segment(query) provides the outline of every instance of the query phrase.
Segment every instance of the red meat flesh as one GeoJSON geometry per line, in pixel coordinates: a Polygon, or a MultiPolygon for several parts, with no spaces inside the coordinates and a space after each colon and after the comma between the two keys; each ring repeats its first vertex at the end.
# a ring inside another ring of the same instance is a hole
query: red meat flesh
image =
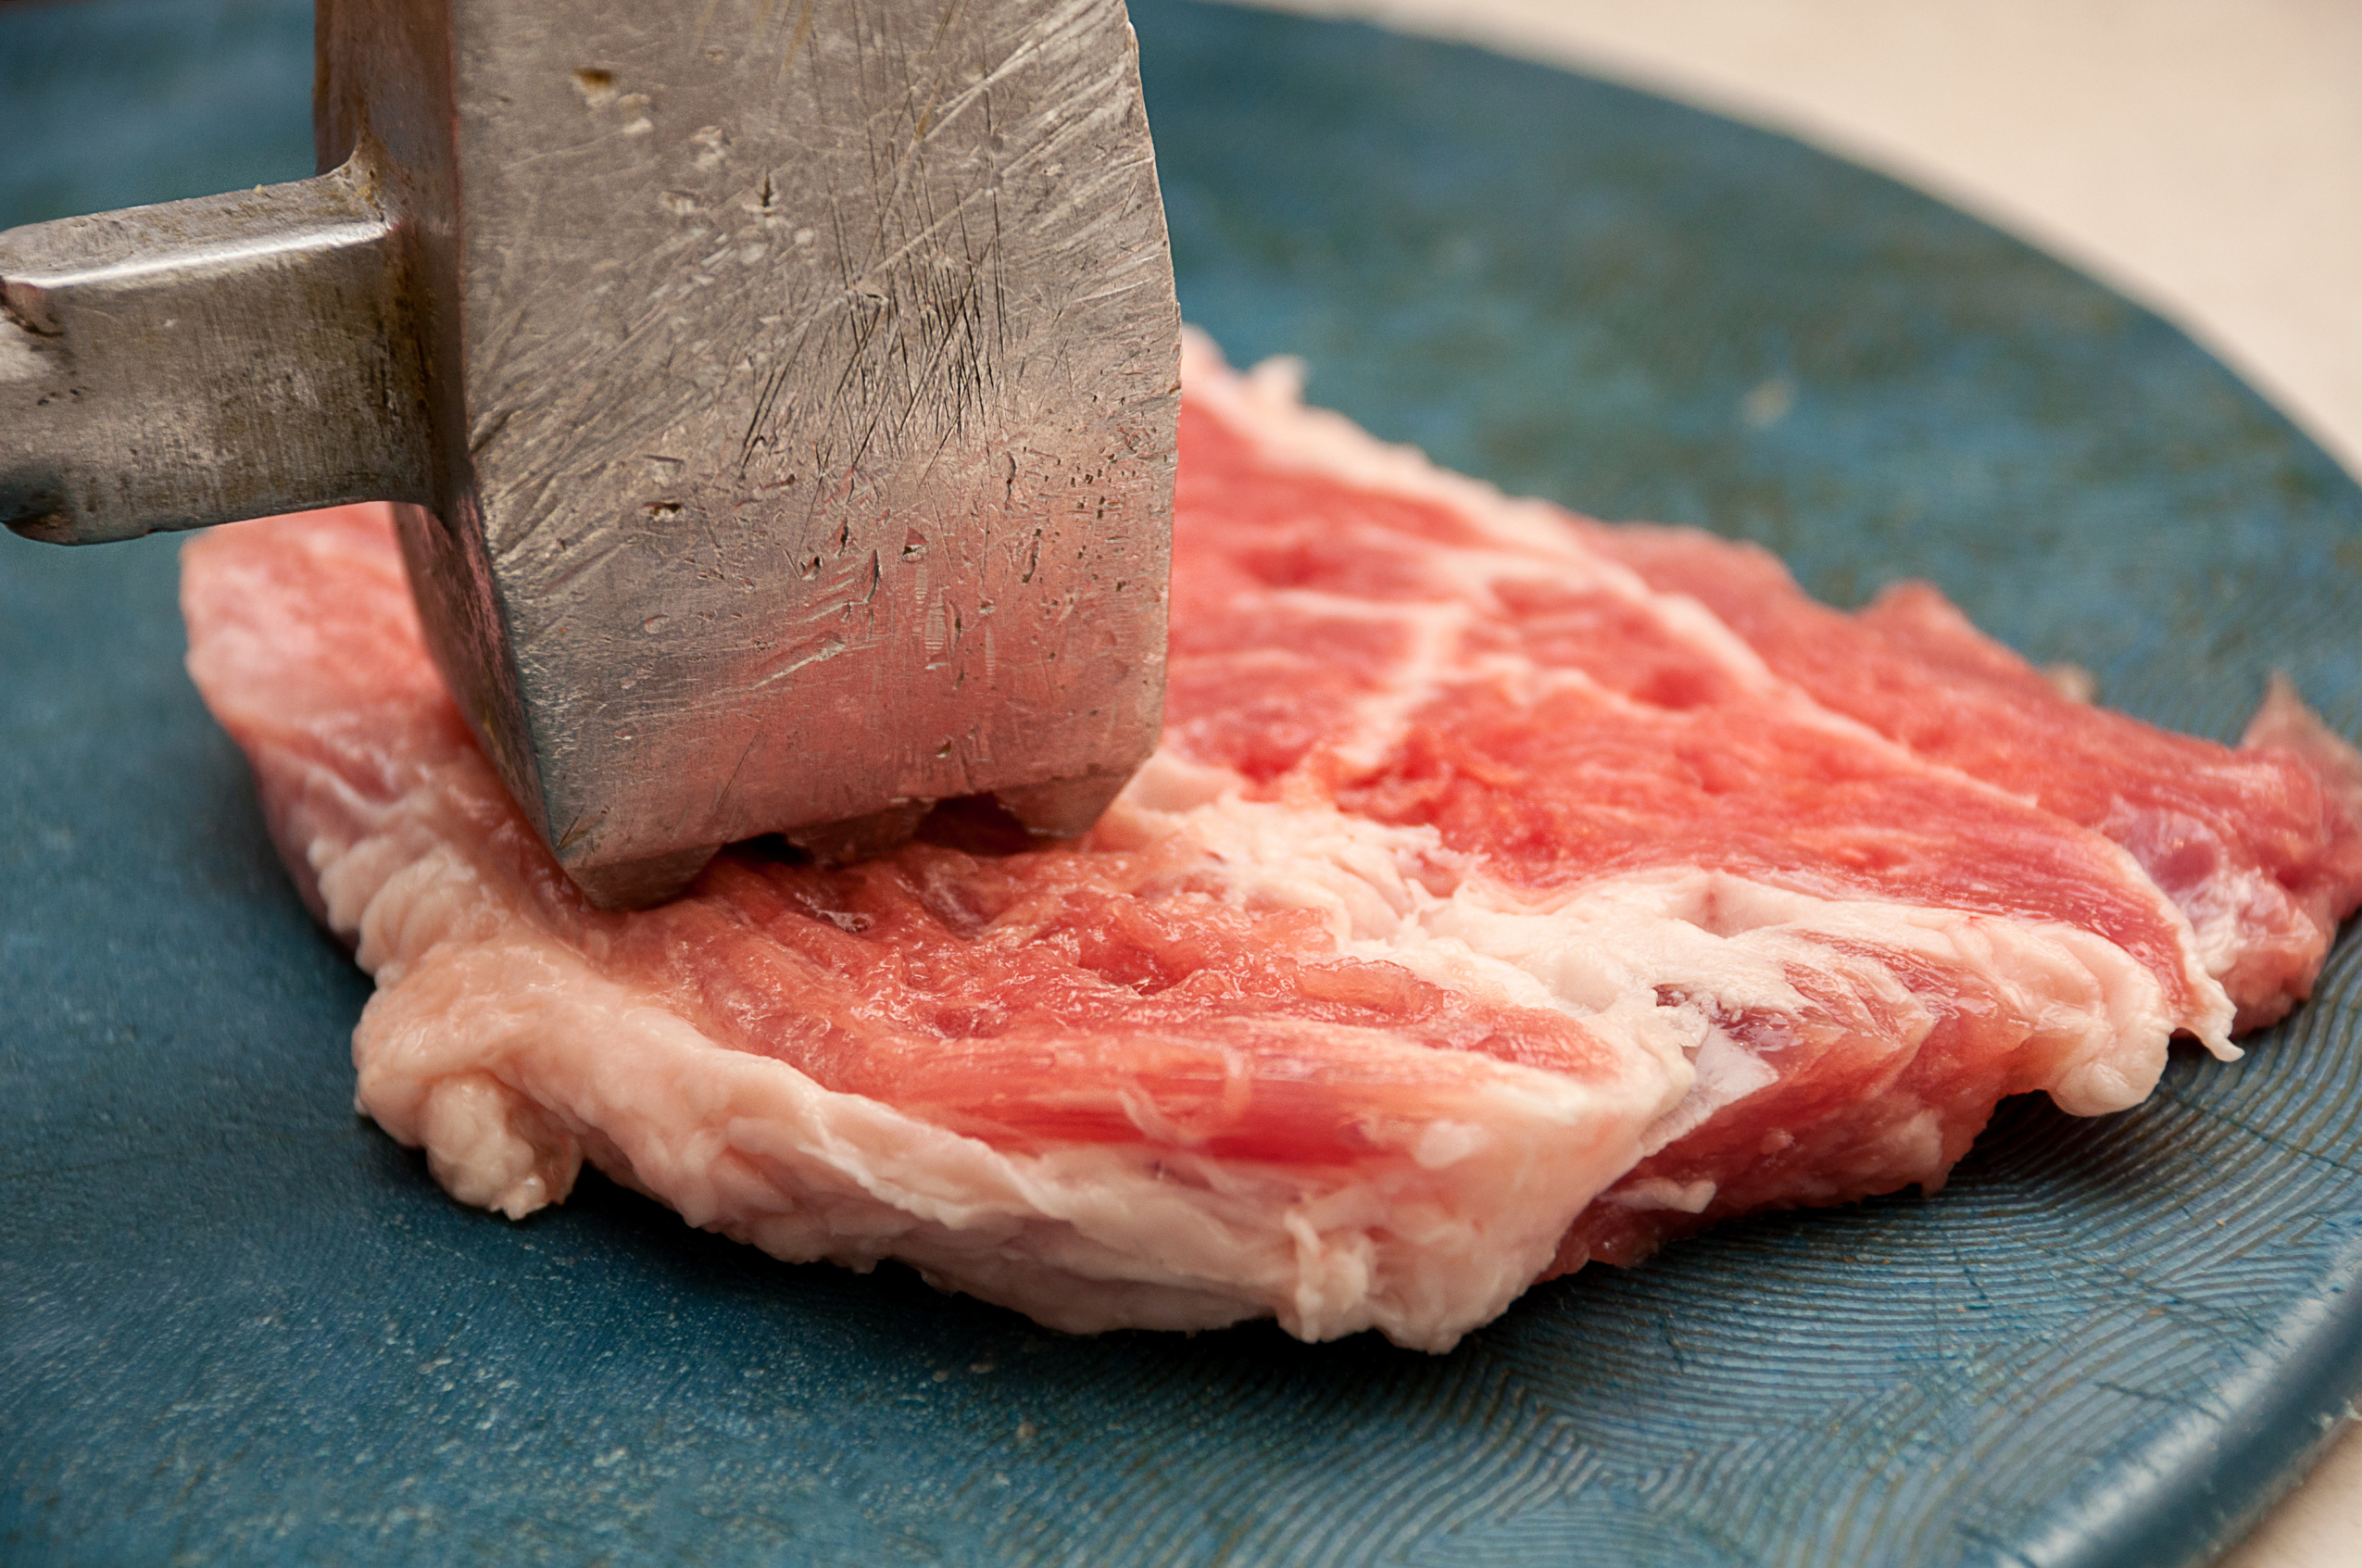
{"type": "Polygon", "coordinates": [[[2208,967],[2234,999],[2242,1030],[2276,1021],[2306,994],[2339,924],[2362,900],[2362,790],[2315,765],[2322,730],[2309,717],[2255,735],[2236,750],[2071,700],[2023,659],[1980,633],[1938,590],[1924,583],[1900,583],[1852,616],[1812,602],[1769,553],[1691,530],[1589,526],[1585,542],[1638,571],[1654,588],[1696,598],[1746,640],[1772,669],[1826,706],[1932,759],[2018,795],[2124,846],[2192,920],[2208,967]]]}

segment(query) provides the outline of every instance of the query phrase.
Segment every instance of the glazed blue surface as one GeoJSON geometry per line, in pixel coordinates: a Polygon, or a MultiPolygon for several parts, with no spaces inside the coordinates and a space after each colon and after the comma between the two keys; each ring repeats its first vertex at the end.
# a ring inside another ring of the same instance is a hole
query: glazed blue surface
{"type": "MultiPolygon", "coordinates": [[[[242,765],[181,674],[171,541],[66,552],[0,539],[0,1558],[13,1563],[317,1562],[1731,1565],[2167,1564],[2204,1558],[2291,1479],[2362,1377],[2361,956],[2342,944],[2315,1000],[2230,1069],[2181,1053],[2148,1106],[2095,1123],[2013,1104],[1942,1194],[1726,1226],[1628,1273],[1601,1268],[1538,1290],[1450,1357],[1289,1342],[1271,1329],[1066,1340],[886,1268],[871,1276],[773,1264],[597,1180],[522,1226],[459,1209],[352,1108],[346,1041],[368,985],[310,924],[271,857],[242,765]]],[[[1242,360],[1289,351],[1312,362],[1311,395],[1470,472],[1604,514],[1691,521],[1763,539],[1841,603],[1921,573],[2029,655],[2092,668],[2108,700],[2178,726],[2230,736],[2277,665],[2349,734],[2362,730],[2362,492],[2287,423],[2168,326],[1939,204],[1787,141],[1579,77],[1338,24],[1136,0],[1185,311],[1242,360]]],[[[284,4],[90,3],[0,11],[0,224],[308,173],[308,11],[284,4]]]]}

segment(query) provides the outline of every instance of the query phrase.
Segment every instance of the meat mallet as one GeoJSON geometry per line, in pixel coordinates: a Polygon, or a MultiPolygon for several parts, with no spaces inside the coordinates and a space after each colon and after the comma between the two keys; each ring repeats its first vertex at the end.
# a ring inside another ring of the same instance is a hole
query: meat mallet
{"type": "Polygon", "coordinates": [[[770,833],[834,857],[907,837],[933,802],[988,795],[1037,834],[1085,829],[1155,745],[1162,690],[1180,322],[1131,29],[1116,0],[317,0],[316,179],[0,232],[0,521],[33,539],[88,544],[339,503],[390,500],[428,641],[475,736],[568,874],[603,906],[644,905],[680,891],[721,845],[770,833]]]}

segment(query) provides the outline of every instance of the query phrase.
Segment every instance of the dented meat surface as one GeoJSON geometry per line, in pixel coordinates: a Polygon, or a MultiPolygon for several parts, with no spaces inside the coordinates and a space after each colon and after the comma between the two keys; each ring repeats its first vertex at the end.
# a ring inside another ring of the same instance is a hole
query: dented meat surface
{"type": "Polygon", "coordinates": [[[1186,358],[1165,744],[1087,839],[995,855],[956,822],[891,856],[830,870],[752,845],[724,854],[683,900],[633,915],[592,910],[549,862],[472,744],[422,647],[384,512],[359,507],[220,529],[186,547],[183,594],[197,684],[252,761],[275,840],[308,899],[378,982],[354,1039],[359,1104],[462,1200],[521,1217],[567,1196],[583,1162],[784,1260],[907,1261],[932,1279],[1071,1330],[1211,1327],[1264,1315],[1308,1340],[1376,1328],[1401,1345],[1442,1350],[1541,1278],[1598,1260],[1623,1263],[1722,1215],[1939,1185],[2004,1096],[2041,1090],[2080,1115],[2127,1108],[2149,1093],[2176,1033],[2230,1055],[2230,1036],[2301,998],[2362,884],[2362,761],[2278,688],[2236,751],[2069,702],[1921,586],[1849,616],[1813,604],[1761,553],[1682,531],[1607,529],[1451,475],[1300,403],[1284,365],[1237,376],[1196,341],[1186,358]]]}

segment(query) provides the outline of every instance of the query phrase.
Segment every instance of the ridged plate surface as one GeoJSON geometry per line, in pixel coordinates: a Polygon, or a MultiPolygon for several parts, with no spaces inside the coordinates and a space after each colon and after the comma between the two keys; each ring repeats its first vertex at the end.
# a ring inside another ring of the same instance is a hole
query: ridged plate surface
{"type": "MultiPolygon", "coordinates": [[[[2313,1002],[2232,1068],[2181,1055],[2147,1107],[2097,1123],[2014,1104],[1942,1194],[1727,1226],[1630,1273],[1600,1269],[1544,1288],[1441,1360],[1361,1341],[1309,1349],[1267,1330],[1062,1340],[886,1268],[872,1277],[773,1264],[593,1178],[566,1208],[520,1226],[459,1209],[351,1108],[346,1037],[368,986],[307,918],[271,859],[242,767],[180,673],[170,541],[67,553],[0,539],[0,1557],[13,1563],[325,1562],[1663,1565],[2162,1565],[2201,1559],[2290,1480],[2362,1377],[2362,954],[2343,944],[2313,1002]]],[[[2031,656],[2089,666],[2108,699],[2151,719],[2228,737],[2279,666],[2348,734],[2362,730],[2362,492],[2286,422],[2172,329],[2065,269],[1939,205],[1794,144],[1583,78],[1339,24],[1136,0],[1185,308],[1242,360],[1284,350],[1312,361],[1311,395],[1466,470],[1607,515],[1692,521],[1765,540],[1841,603],[1918,572],[2031,656]]],[[[0,11],[0,224],[308,172],[306,7],[97,0],[0,11]]]]}

